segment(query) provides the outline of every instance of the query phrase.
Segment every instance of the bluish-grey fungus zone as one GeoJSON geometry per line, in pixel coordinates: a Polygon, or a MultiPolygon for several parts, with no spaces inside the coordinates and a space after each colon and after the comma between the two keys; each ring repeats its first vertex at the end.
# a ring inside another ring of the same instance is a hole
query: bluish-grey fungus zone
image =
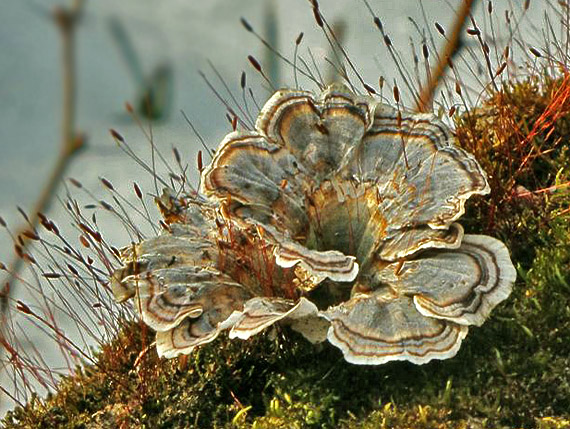
{"type": "Polygon", "coordinates": [[[257,118],[255,131],[233,131],[222,141],[210,165],[202,171],[201,192],[177,197],[166,189],[159,205],[170,228],[161,235],[122,250],[123,267],[114,274],[112,283],[119,302],[131,298],[145,323],[157,332],[157,353],[168,358],[190,353],[197,346],[213,340],[225,329],[231,337],[247,339],[279,321],[287,324],[313,342],[328,341],[342,350],[346,361],[357,364],[378,364],[403,359],[417,364],[455,356],[471,325],[481,326],[496,305],[508,297],[517,276],[504,243],[485,235],[466,235],[458,221],[469,197],[490,192],[484,172],[473,156],[457,146],[451,129],[432,115],[409,113],[397,110],[370,97],[356,96],[344,86],[332,85],[316,97],[310,91],[280,90],[269,99],[257,118]]]}

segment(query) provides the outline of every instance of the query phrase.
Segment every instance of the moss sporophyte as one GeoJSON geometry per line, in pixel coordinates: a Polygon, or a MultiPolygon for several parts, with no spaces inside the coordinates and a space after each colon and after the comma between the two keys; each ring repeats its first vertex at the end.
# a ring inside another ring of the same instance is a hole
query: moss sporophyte
{"type": "Polygon", "coordinates": [[[230,338],[247,339],[277,322],[286,322],[312,342],[329,341],[341,349],[347,361],[358,364],[380,364],[393,360],[405,360],[419,364],[456,355],[470,325],[481,325],[496,305],[508,297],[517,274],[503,243],[485,235],[465,235],[457,220],[464,212],[465,201],[472,195],[490,192],[485,174],[473,156],[455,145],[452,131],[433,115],[404,113],[368,96],[357,96],[343,85],[331,85],[318,95],[298,90],[277,90],[258,115],[254,130],[232,132],[221,142],[210,165],[202,170],[201,192],[176,197],[167,188],[159,201],[168,229],[161,235],[123,249],[121,256],[124,266],[113,274],[113,291],[119,302],[131,298],[143,321],[155,330],[158,354],[169,358],[190,353],[198,346],[211,341],[228,328],[230,338]]]}

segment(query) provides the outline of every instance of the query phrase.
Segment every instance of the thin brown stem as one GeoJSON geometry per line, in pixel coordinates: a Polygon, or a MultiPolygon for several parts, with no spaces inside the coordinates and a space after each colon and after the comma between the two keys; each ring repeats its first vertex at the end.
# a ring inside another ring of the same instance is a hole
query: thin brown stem
{"type": "MultiPolygon", "coordinates": [[[[69,8],[58,7],[52,15],[62,37],[62,74],[63,80],[62,84],[63,100],[62,125],[62,139],[59,157],[38,199],[35,204],[26,224],[18,230],[17,237],[21,237],[22,253],[29,243],[30,239],[25,237],[22,233],[36,228],[39,222],[39,213],[46,211],[52,201],[62,177],[74,156],[83,145],[85,139],[75,130],[76,94],[75,41],[75,31],[80,18],[85,0],[74,0],[69,8]]],[[[24,259],[18,254],[7,267],[8,274],[4,282],[4,286],[0,291],[0,319],[4,321],[8,308],[8,304],[12,287],[11,283],[17,276],[22,267],[24,259]]],[[[4,336],[0,330],[0,337],[4,336]]],[[[2,326],[7,326],[3,322],[2,326]]]]}
{"type": "Polygon", "coordinates": [[[461,6],[457,12],[452,29],[440,55],[438,62],[434,65],[428,78],[427,84],[422,89],[416,107],[417,111],[424,112],[431,111],[432,107],[432,102],[437,88],[446,71],[449,66],[449,62],[458,51],[461,45],[462,32],[468,17],[469,17],[475,0],[463,0],[461,6]]]}

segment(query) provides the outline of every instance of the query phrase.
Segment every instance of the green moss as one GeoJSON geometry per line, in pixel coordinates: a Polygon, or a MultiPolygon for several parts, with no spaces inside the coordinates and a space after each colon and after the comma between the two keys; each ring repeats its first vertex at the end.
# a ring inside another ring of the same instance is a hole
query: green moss
{"type": "Polygon", "coordinates": [[[159,360],[151,344],[152,334],[136,323],[126,324],[122,334],[99,353],[97,365],[83,367],[73,376],[63,379],[57,392],[45,400],[34,398],[25,406],[6,415],[4,427],[143,427],[162,428],[195,427],[287,428],[383,428],[469,428],[522,427],[555,428],[570,427],[570,264],[570,193],[562,184],[570,181],[570,155],[567,142],[570,137],[570,118],[563,103],[550,127],[539,130],[532,140],[526,138],[565,81],[533,79],[506,87],[479,108],[457,120],[459,143],[475,152],[489,174],[493,189],[492,196],[471,202],[464,220],[468,231],[485,232],[505,240],[520,274],[511,297],[495,311],[482,328],[473,328],[455,359],[433,362],[421,367],[398,361],[374,368],[346,364],[338,350],[329,345],[313,346],[286,328],[243,342],[222,337],[183,360],[159,360]]]}
{"type": "MultiPolygon", "coordinates": [[[[467,231],[477,233],[485,232],[497,236],[508,243],[514,260],[526,270],[530,268],[538,249],[551,243],[549,232],[552,228],[551,222],[563,211],[568,208],[570,173],[570,148],[567,143],[570,137],[570,81],[565,78],[554,79],[549,77],[533,76],[524,81],[505,84],[501,91],[491,96],[478,107],[457,118],[456,128],[459,144],[474,154],[487,173],[491,188],[491,195],[476,199],[467,203],[467,214],[460,219],[467,231]]],[[[562,218],[568,219],[568,213],[562,218]]]]}

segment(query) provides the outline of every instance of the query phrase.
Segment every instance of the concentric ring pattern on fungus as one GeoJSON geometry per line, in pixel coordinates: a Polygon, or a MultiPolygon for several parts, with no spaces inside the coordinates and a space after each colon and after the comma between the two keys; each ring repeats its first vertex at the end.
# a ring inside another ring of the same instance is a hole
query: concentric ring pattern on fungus
{"type": "Polygon", "coordinates": [[[332,85],[317,96],[302,90],[279,90],[269,99],[259,114],[254,131],[236,131],[225,136],[210,165],[203,170],[200,193],[175,197],[166,189],[159,203],[169,231],[122,250],[123,267],[115,272],[112,283],[117,300],[132,299],[144,322],[157,332],[158,354],[169,358],[190,353],[197,346],[214,340],[222,330],[229,330],[229,336],[246,339],[277,322],[286,323],[313,342],[328,341],[342,350],[346,360],[356,364],[380,364],[393,360],[405,360],[418,364],[455,356],[471,325],[481,326],[496,305],[509,296],[516,273],[504,243],[485,235],[465,235],[459,222],[466,202],[474,194],[485,195],[490,190],[484,172],[472,155],[455,146],[453,132],[433,115],[407,113],[368,97],[357,96],[344,86],[332,85]]]}

